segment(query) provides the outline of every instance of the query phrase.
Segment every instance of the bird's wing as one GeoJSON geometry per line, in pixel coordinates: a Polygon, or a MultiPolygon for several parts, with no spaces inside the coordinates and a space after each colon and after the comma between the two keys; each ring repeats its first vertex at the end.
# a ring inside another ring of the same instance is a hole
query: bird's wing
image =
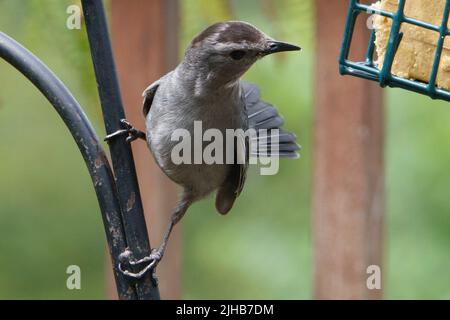
{"type": "MultiPolygon", "coordinates": [[[[228,213],[231,209],[237,197],[239,196],[243,189],[246,179],[249,161],[248,160],[249,140],[238,136],[235,141],[234,146],[234,152],[235,158],[234,164],[230,165],[230,171],[222,186],[219,189],[216,196],[216,208],[219,213],[224,214],[228,213]]],[[[243,93],[242,97],[243,113],[244,130],[246,130],[248,125],[246,102],[247,99],[251,100],[260,97],[256,97],[249,91],[248,94],[243,93]]]]}
{"type": "MultiPolygon", "coordinates": [[[[240,140],[234,145],[239,149],[246,159],[245,163],[241,164],[235,163],[231,168],[229,175],[222,186],[218,190],[216,198],[216,209],[222,214],[226,214],[232,207],[236,198],[240,195],[245,183],[250,156],[257,157],[277,156],[291,158],[299,158],[297,151],[301,148],[296,142],[296,135],[280,128],[283,124],[283,120],[279,115],[275,107],[270,104],[260,100],[260,91],[256,85],[241,80],[242,97],[245,108],[246,122],[249,128],[257,129],[257,136],[253,138],[256,141],[240,140]],[[256,143],[256,148],[250,147],[251,143],[256,143]],[[273,129],[279,129],[275,132],[273,129]],[[261,131],[259,129],[267,129],[261,131]]],[[[234,154],[238,154],[237,148],[234,154]]]]}
{"type": "Polygon", "coordinates": [[[161,82],[161,78],[153,83],[148,87],[144,90],[143,95],[144,99],[143,104],[143,113],[146,117],[150,110],[156,92],[161,82]]]}
{"type": "Polygon", "coordinates": [[[296,142],[296,135],[281,128],[284,122],[277,110],[274,106],[264,101],[260,100],[260,92],[257,86],[241,80],[248,117],[248,122],[249,128],[256,129],[257,135],[252,141],[250,156],[256,157],[275,156],[298,159],[300,147],[296,142]],[[277,133],[274,129],[278,129],[277,133]]]}
{"type": "Polygon", "coordinates": [[[170,72],[158,80],[154,82],[145,89],[142,95],[144,97],[143,106],[143,113],[146,117],[150,110],[152,103],[157,90],[164,79],[169,76],[172,72],[170,72]]]}
{"type": "Polygon", "coordinates": [[[248,156],[247,158],[248,142],[243,138],[237,138],[235,145],[235,162],[231,165],[231,169],[225,181],[218,191],[216,197],[216,208],[220,214],[227,214],[231,209],[235,200],[241,193],[245,183],[248,166],[248,156]],[[239,157],[241,161],[236,161],[239,157]]]}

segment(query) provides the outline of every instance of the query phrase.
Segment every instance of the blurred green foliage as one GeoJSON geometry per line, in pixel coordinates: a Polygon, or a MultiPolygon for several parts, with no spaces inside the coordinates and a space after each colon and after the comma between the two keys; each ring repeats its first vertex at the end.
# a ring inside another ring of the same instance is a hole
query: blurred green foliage
{"type": "MultiPolygon", "coordinates": [[[[243,1],[207,0],[181,0],[181,48],[185,48],[191,38],[209,24],[221,20],[232,19],[249,21],[274,37],[299,44],[305,49],[302,53],[274,56],[258,62],[245,77],[261,86],[263,98],[277,105],[286,120],[286,127],[296,133],[303,147],[302,158],[297,161],[282,161],[280,173],[275,176],[260,176],[253,167],[244,191],[232,212],[224,218],[216,214],[211,199],[195,204],[182,222],[184,242],[183,255],[184,298],[265,298],[306,299],[312,297],[312,243],[310,213],[312,154],[314,34],[313,0],[253,0],[243,1]]],[[[57,114],[35,88],[5,62],[0,61],[0,180],[0,298],[60,298],[67,299],[90,298],[105,298],[105,239],[98,207],[88,174],[78,150],[57,114]],[[72,264],[80,265],[82,272],[82,290],[67,290],[65,269],[72,264]]],[[[399,90],[387,90],[386,139],[387,198],[385,268],[385,289],[387,298],[450,298],[450,192],[450,109],[448,104],[399,90]]],[[[0,0],[0,29],[22,43],[45,62],[64,82],[83,106],[100,136],[104,135],[94,77],[84,29],[77,31],[66,30],[66,6],[80,1],[58,0],[0,0]]]]}

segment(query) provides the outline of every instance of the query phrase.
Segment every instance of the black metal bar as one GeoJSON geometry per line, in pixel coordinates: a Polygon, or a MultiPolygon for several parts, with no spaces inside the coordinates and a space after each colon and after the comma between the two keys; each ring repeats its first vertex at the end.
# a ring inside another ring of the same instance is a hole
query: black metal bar
{"type": "Polygon", "coordinates": [[[70,131],[84,159],[92,179],[100,207],[109,248],[114,268],[114,274],[120,299],[133,299],[137,297],[134,289],[129,283],[127,278],[118,271],[118,257],[126,246],[125,236],[121,218],[121,211],[114,179],[107,157],[90,123],[79,104],[60,80],[34,55],[14,40],[5,34],[0,32],[0,56],[13,66],[32,82],[42,93],[54,107],[70,131]]]}
{"type": "MultiPolygon", "coordinates": [[[[125,118],[115,67],[102,0],[82,0],[83,9],[92,56],[107,134],[111,134],[121,128],[120,120],[125,118]]],[[[114,171],[116,178],[120,202],[122,207],[124,227],[127,237],[127,244],[133,259],[140,259],[150,254],[151,250],[147,232],[134,161],[130,145],[123,139],[115,139],[109,143],[114,171]]],[[[152,275],[148,273],[142,278],[136,281],[136,289],[139,299],[159,299],[159,292],[156,281],[153,281],[152,275]]]]}

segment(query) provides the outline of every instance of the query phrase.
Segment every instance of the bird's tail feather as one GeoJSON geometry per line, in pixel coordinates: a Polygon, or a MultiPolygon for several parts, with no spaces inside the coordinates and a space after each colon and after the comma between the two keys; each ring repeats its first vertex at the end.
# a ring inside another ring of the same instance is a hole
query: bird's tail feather
{"type": "Polygon", "coordinates": [[[250,155],[257,157],[276,156],[290,158],[299,158],[298,152],[301,148],[296,142],[296,135],[281,128],[284,123],[284,121],[274,106],[264,101],[260,100],[260,92],[256,85],[243,81],[241,81],[244,92],[244,96],[246,103],[249,127],[256,130],[257,136],[252,139],[253,146],[251,148],[250,155]]]}

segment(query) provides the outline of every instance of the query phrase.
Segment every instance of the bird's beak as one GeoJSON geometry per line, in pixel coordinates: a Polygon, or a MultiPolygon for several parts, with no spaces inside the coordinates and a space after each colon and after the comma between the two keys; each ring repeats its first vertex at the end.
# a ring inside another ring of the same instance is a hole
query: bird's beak
{"type": "Polygon", "coordinates": [[[302,50],[302,48],[298,46],[291,44],[288,43],[271,40],[272,41],[268,41],[266,50],[264,52],[266,55],[280,52],[291,51],[298,51],[302,50]]]}

